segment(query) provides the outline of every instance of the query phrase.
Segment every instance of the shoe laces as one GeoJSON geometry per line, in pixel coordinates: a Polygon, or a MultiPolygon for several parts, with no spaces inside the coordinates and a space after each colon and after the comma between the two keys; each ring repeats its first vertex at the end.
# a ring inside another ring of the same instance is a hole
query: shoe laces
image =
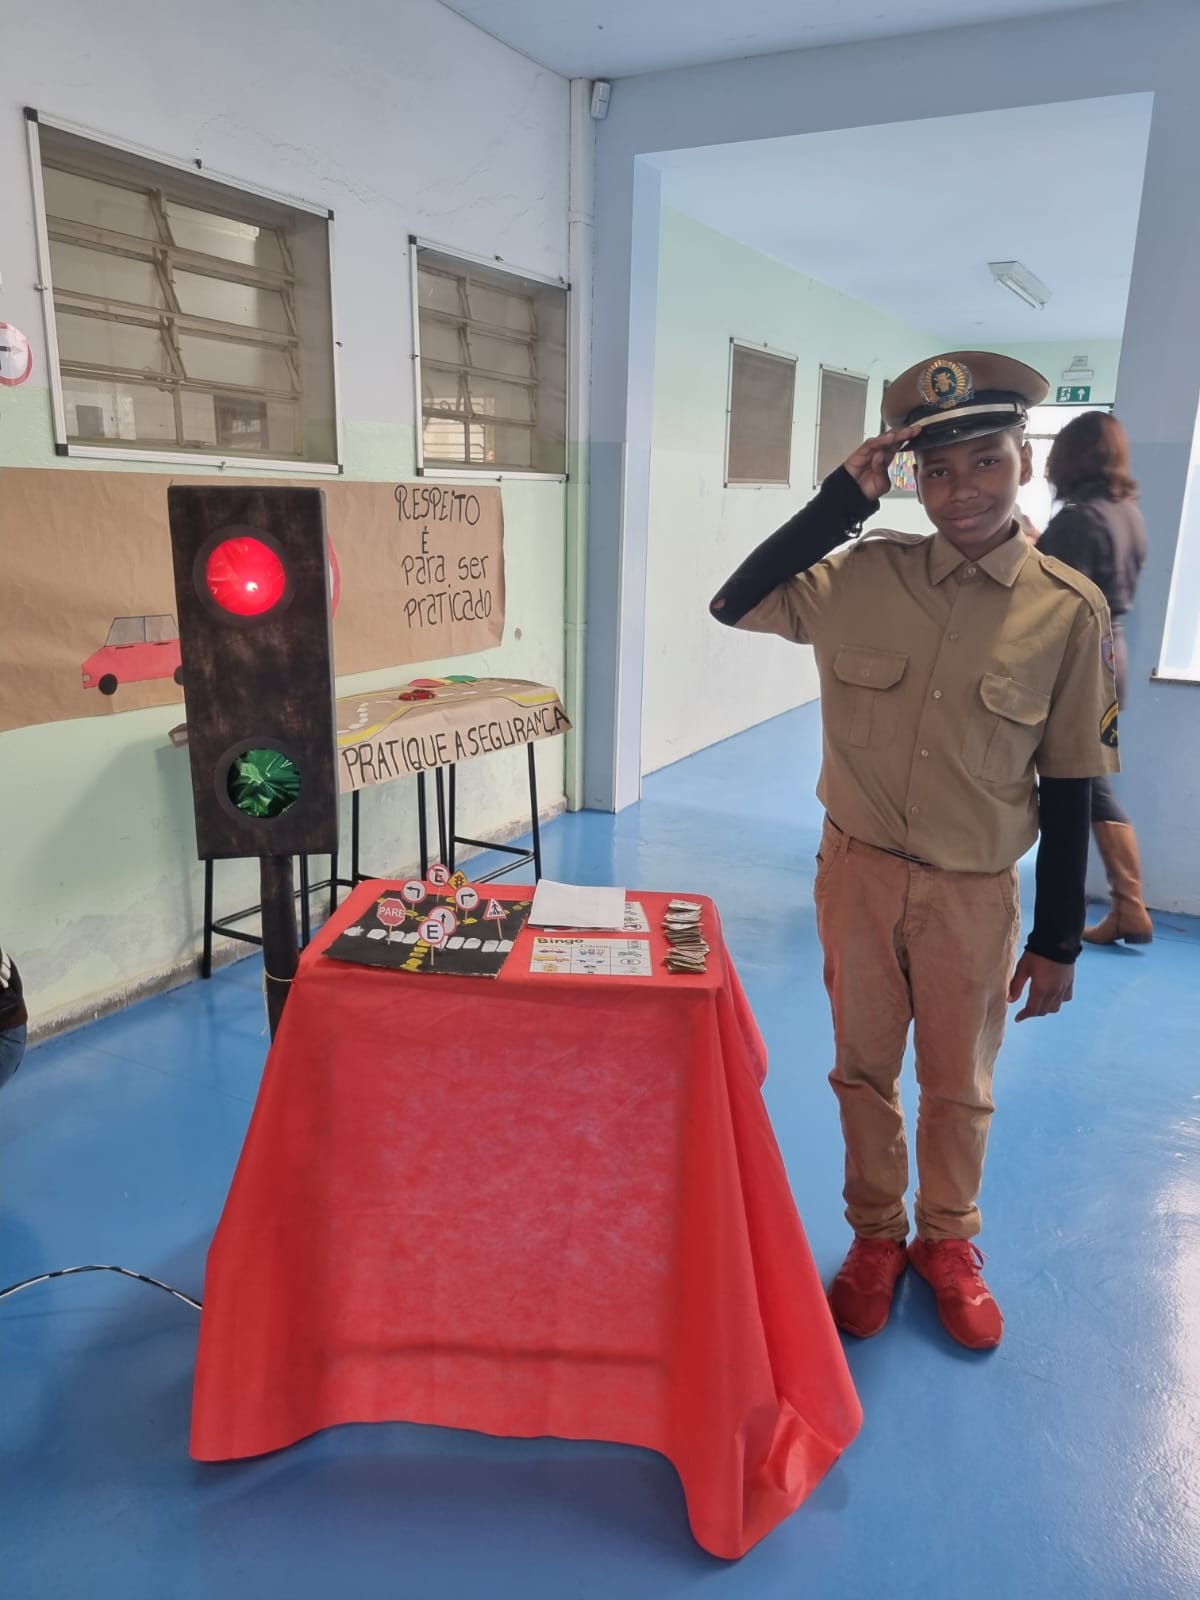
{"type": "Polygon", "coordinates": [[[966,1294],[988,1292],[982,1278],[982,1267],[987,1257],[973,1242],[966,1240],[946,1240],[929,1246],[928,1257],[938,1291],[955,1291],[966,1294]]]}
{"type": "Polygon", "coordinates": [[[895,1280],[894,1255],[897,1246],[895,1241],[857,1238],[853,1244],[845,1269],[861,1292],[887,1291],[895,1280]]]}

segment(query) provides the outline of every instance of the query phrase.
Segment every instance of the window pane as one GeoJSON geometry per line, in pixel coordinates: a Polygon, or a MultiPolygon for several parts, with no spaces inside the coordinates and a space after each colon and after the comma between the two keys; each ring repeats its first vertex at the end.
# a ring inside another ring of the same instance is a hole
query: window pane
{"type": "Polygon", "coordinates": [[[490,451],[489,458],[490,464],[515,470],[533,470],[534,464],[532,452],[534,436],[531,430],[508,428],[498,426],[487,430],[490,451]]]}
{"type": "Polygon", "coordinates": [[[731,483],[784,484],[789,483],[794,404],[795,360],[734,344],[731,348],[731,372],[728,429],[727,481],[731,483]]]}
{"type": "Polygon", "coordinates": [[[217,396],[215,400],[215,415],[218,444],[227,448],[245,451],[263,451],[267,448],[268,432],[267,406],[264,401],[242,397],[217,396]]]}
{"type": "Polygon", "coordinates": [[[430,271],[420,270],[418,276],[418,298],[420,307],[443,311],[456,316],[461,315],[463,308],[458,279],[430,271]]]}
{"type": "Polygon", "coordinates": [[[300,403],[272,399],[267,402],[269,453],[283,457],[300,456],[309,460],[333,460],[336,455],[336,425],[332,417],[322,419],[306,415],[300,403]]]}
{"type": "Polygon", "coordinates": [[[72,244],[52,241],[50,250],[53,281],[56,290],[70,291],[119,300],[125,303],[155,309],[165,308],[166,301],[158,275],[152,263],[72,244]]]}
{"type": "Polygon", "coordinates": [[[531,300],[523,295],[503,292],[479,283],[468,280],[467,292],[470,315],[473,320],[520,332],[532,333],[534,328],[533,308],[531,300]]]}
{"type": "Polygon", "coordinates": [[[214,398],[211,394],[184,390],[180,398],[183,428],[183,444],[186,448],[213,449],[217,443],[214,398]]]}
{"type": "Polygon", "coordinates": [[[236,344],[192,334],[181,334],[179,342],[186,373],[190,379],[256,389],[270,389],[286,393],[293,387],[293,381],[285,359],[278,351],[247,345],[236,344]]]}
{"type": "Polygon", "coordinates": [[[436,417],[426,417],[423,429],[423,452],[427,460],[441,463],[482,465],[485,461],[485,430],[483,424],[436,417]]]}
{"type": "Polygon", "coordinates": [[[126,392],[132,402],[136,440],[174,447],[179,443],[175,417],[174,398],[169,390],[157,389],[142,385],[130,385],[126,392]]]}
{"type": "Polygon", "coordinates": [[[273,271],[282,271],[284,262],[275,230],[181,205],[178,201],[168,200],[163,206],[173,242],[184,249],[201,252],[233,262],[273,271]]]}
{"type": "Polygon", "coordinates": [[[144,240],[158,241],[160,237],[147,193],[116,186],[48,167],[42,171],[48,218],[58,217],[134,236],[144,240]]]}
{"type": "Polygon", "coordinates": [[[533,344],[494,337],[468,329],[468,346],[471,366],[513,377],[532,378],[534,374],[533,344]]]}
{"type": "Polygon", "coordinates": [[[816,463],[816,482],[819,486],[862,442],[865,437],[867,380],[822,368],[819,399],[816,463]]]}
{"type": "Polygon", "coordinates": [[[457,366],[462,364],[463,352],[458,327],[434,318],[422,320],[420,332],[422,356],[431,360],[448,363],[457,366]]]}
{"type": "Polygon", "coordinates": [[[171,368],[159,329],[106,321],[98,317],[86,317],[59,310],[56,319],[61,360],[68,364],[100,365],[129,371],[159,374],[168,373],[171,368]]]}
{"type": "Polygon", "coordinates": [[[530,388],[502,383],[471,373],[468,379],[470,387],[471,408],[474,415],[491,416],[517,421],[534,421],[534,394],[530,388]]]}
{"type": "Polygon", "coordinates": [[[137,438],[132,398],[121,386],[111,383],[71,377],[63,388],[68,437],[83,442],[132,441],[137,438]]]}
{"type": "Polygon", "coordinates": [[[168,615],[155,615],[144,617],[146,638],[147,642],[154,643],[171,641],[178,637],[178,630],[173,617],[168,615]]]}
{"type": "Polygon", "coordinates": [[[146,442],[173,447],[178,444],[173,396],[171,390],[138,383],[122,383],[71,378],[63,389],[68,438],[79,443],[129,445],[146,442]]]}
{"type": "Polygon", "coordinates": [[[181,310],[188,314],[278,333],[288,333],[289,327],[282,296],[278,292],[184,271],[175,271],[174,283],[181,310]]]}
{"type": "Polygon", "coordinates": [[[466,413],[466,399],[456,375],[425,367],[422,373],[422,387],[423,409],[427,411],[434,410],[445,413],[466,413]]]}

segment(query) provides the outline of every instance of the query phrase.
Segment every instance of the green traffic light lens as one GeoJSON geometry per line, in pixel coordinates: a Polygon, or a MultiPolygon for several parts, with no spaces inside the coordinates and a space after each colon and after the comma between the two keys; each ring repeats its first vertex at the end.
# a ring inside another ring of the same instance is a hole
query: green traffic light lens
{"type": "Polygon", "coordinates": [[[231,762],[227,782],[229,797],[236,808],[247,816],[266,819],[275,818],[287,810],[298,798],[300,790],[300,775],[293,761],[278,751],[266,749],[252,749],[244,752],[231,762]]]}

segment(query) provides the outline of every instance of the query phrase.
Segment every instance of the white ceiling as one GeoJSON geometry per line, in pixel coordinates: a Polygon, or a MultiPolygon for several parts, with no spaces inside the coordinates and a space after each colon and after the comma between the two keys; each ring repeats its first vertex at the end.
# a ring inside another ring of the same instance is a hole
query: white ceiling
{"type": "Polygon", "coordinates": [[[664,154],[651,159],[663,170],[662,202],[799,271],[955,344],[1117,337],[1122,333],[1139,208],[1152,98],[1145,94],[873,127],[664,154]],[[1036,312],[990,279],[988,261],[1018,259],[1053,291],[1047,308],[1036,312]]]}
{"type": "Polygon", "coordinates": [[[612,78],[744,57],[1086,8],[1109,0],[905,0],[902,5],[895,0],[442,0],[451,9],[534,60],[568,77],[612,78]]]}

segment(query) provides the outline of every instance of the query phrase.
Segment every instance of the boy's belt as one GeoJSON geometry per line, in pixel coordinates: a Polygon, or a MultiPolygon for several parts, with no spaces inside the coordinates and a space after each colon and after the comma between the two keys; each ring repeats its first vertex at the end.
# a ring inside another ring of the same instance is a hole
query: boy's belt
{"type": "MultiPolygon", "coordinates": [[[[901,860],[933,870],[939,870],[932,864],[923,859],[902,851],[893,848],[870,845],[869,847],[880,851],[901,860]]],[[[827,819],[836,832],[845,836],[845,830],[841,829],[827,814],[827,819]]]]}

